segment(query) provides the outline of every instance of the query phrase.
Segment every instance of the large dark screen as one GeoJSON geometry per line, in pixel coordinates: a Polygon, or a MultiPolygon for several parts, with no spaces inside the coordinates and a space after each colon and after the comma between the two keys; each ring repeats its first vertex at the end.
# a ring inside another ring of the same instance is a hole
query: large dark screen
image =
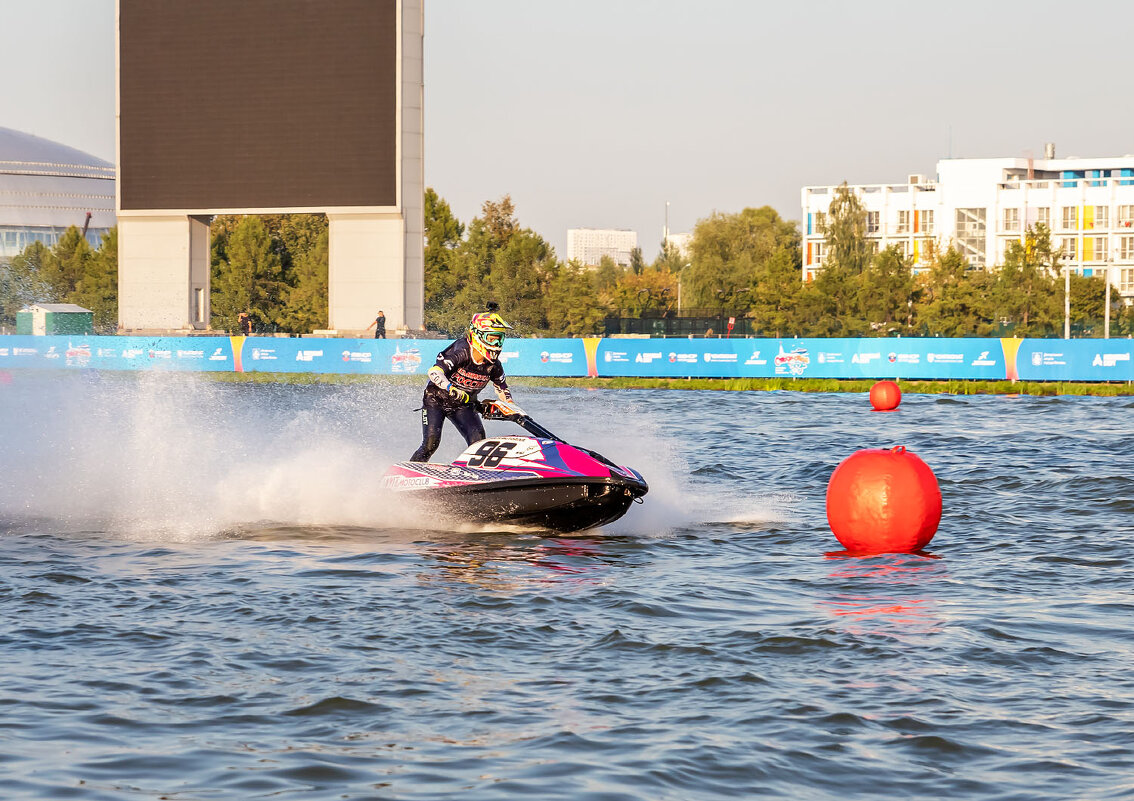
{"type": "Polygon", "coordinates": [[[397,35],[396,0],[119,0],[120,157],[122,209],[210,209],[396,205],[396,121],[397,35]]]}

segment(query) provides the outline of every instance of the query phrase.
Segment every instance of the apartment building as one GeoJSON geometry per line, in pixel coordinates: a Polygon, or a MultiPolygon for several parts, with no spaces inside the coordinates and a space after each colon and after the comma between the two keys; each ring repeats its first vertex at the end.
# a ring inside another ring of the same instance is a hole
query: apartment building
{"type": "Polygon", "coordinates": [[[569,261],[575,260],[584,265],[594,266],[599,264],[603,256],[608,256],[616,263],[623,266],[630,266],[632,251],[637,248],[637,232],[629,230],[615,229],[573,228],[567,231],[567,257],[569,261]]]}
{"type": "MultiPolygon", "coordinates": [[[[938,162],[936,176],[909,175],[905,184],[874,184],[851,186],[867,211],[867,234],[878,249],[894,245],[913,260],[915,273],[926,265],[931,243],[939,247],[957,246],[973,266],[985,268],[1000,266],[1009,242],[1021,240],[1027,227],[1041,222],[1052,230],[1053,244],[1062,249],[1063,260],[1073,271],[1086,276],[1110,274],[1112,285],[1125,297],[1134,298],[1134,155],[1108,158],[1055,158],[1054,147],[1048,144],[1045,158],[947,159],[938,162]]],[[[802,188],[803,236],[803,278],[810,281],[823,267],[827,214],[837,186],[812,186],[802,188]]]]}

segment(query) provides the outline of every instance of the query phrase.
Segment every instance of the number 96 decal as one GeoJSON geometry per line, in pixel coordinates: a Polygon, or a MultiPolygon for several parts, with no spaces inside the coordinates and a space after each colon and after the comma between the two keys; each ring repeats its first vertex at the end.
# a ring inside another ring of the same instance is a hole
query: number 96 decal
{"type": "Polygon", "coordinates": [[[493,440],[486,440],[467,461],[468,466],[492,468],[498,466],[502,459],[516,446],[516,442],[500,442],[493,440]]]}

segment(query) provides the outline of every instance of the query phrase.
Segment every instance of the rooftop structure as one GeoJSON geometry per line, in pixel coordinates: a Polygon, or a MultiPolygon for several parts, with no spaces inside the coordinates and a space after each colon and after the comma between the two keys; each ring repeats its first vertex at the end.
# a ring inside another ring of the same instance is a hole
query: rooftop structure
{"type": "MultiPolygon", "coordinates": [[[[867,210],[867,235],[879,250],[893,245],[913,260],[915,273],[926,266],[932,246],[956,246],[973,267],[999,267],[1009,242],[1021,241],[1027,228],[1041,222],[1052,231],[1053,245],[1062,248],[1063,262],[1074,272],[1087,276],[1104,274],[1110,268],[1111,282],[1125,297],[1134,297],[1134,156],[1103,158],[1055,158],[1054,147],[1049,144],[1045,158],[947,159],[938,162],[936,176],[909,175],[905,183],[850,186],[867,210]]],[[[812,186],[801,189],[804,234],[803,279],[811,281],[823,265],[827,212],[837,186],[812,186]]]]}
{"type": "Polygon", "coordinates": [[[109,163],[76,149],[42,138],[0,126],[0,259],[10,259],[35,240],[52,247],[71,224],[85,230],[88,241],[97,248],[102,234],[115,226],[115,167],[109,163]]]}

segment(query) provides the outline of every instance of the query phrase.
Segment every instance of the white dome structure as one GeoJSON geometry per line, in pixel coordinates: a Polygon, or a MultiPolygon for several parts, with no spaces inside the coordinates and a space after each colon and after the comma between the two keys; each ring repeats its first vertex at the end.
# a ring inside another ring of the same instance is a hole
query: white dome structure
{"type": "Polygon", "coordinates": [[[34,240],[53,246],[70,225],[86,230],[86,237],[93,246],[98,246],[101,235],[116,225],[115,198],[116,168],[108,162],[76,149],[36,136],[0,126],[0,260],[9,260],[34,240]]]}

